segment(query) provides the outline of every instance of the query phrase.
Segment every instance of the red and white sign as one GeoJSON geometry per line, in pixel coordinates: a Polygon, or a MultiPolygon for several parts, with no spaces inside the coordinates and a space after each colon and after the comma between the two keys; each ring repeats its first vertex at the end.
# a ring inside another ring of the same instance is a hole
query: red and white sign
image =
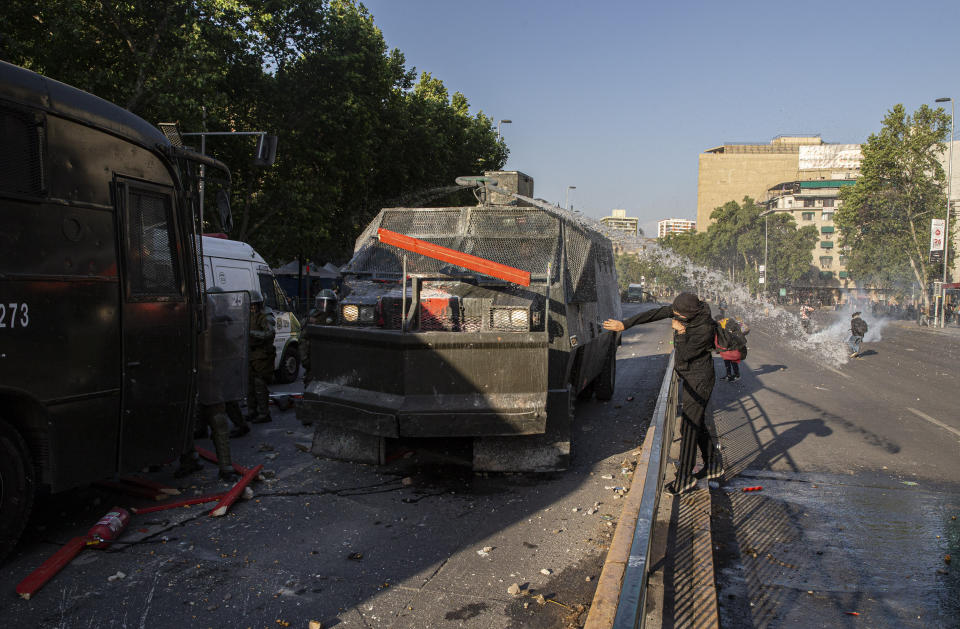
{"type": "Polygon", "coordinates": [[[931,224],[931,232],[930,251],[944,251],[944,241],[945,221],[942,219],[932,219],[931,224]]]}

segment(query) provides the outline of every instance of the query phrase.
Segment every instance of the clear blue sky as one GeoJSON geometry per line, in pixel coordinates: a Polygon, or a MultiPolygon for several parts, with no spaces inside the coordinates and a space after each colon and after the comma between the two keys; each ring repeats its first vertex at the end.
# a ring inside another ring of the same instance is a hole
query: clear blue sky
{"type": "Polygon", "coordinates": [[[943,95],[960,99],[960,0],[710,1],[693,0],[651,1],[503,0],[364,0],[390,47],[402,50],[410,66],[442,80],[450,92],[462,91],[475,111],[514,122],[502,128],[511,153],[507,166],[534,176],[536,196],[562,203],[566,186],[575,185],[570,204],[592,216],[604,216],[613,208],[625,208],[647,228],[666,217],[696,218],[697,153],[725,142],[767,142],[778,134],[820,133],[827,143],[859,143],[878,128],[887,109],[900,102],[910,110],[943,95]]]}

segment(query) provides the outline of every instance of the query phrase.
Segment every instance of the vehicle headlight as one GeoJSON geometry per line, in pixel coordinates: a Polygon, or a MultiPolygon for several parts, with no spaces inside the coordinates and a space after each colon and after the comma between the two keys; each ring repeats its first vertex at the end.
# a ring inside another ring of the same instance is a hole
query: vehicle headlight
{"type": "Polygon", "coordinates": [[[348,322],[353,323],[357,321],[360,313],[359,306],[353,304],[349,304],[344,306],[342,310],[342,315],[344,320],[348,322]]]}
{"type": "Polygon", "coordinates": [[[373,323],[375,320],[375,308],[372,306],[362,306],[359,310],[359,318],[361,322],[366,323],[373,323]]]}

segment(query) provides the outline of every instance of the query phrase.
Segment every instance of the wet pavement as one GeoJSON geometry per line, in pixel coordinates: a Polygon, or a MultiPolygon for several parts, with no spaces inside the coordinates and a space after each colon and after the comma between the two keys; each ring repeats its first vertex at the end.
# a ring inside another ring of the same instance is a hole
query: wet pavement
{"type": "MultiPolygon", "coordinates": [[[[560,474],[475,474],[469,470],[469,442],[451,440],[392,443],[389,465],[376,467],[315,458],[307,452],[313,432],[296,421],[293,411],[274,411],[273,423],[254,426],[251,434],[234,441],[234,459],[243,465],[265,464],[266,478],[254,485],[255,499],[236,503],[227,517],[209,518],[203,506],[135,516],[122,541],[107,551],[85,550],[29,602],[15,597],[14,585],[70,538],[82,534],[113,505],[146,505],[144,501],[88,487],[41,500],[23,539],[0,573],[0,619],[9,627],[306,627],[311,619],[330,627],[577,627],[584,621],[622,503],[609,488],[623,484],[622,464],[642,440],[670,350],[668,332],[660,326],[641,326],[627,333],[618,356],[617,391],[612,402],[578,401],[572,469],[560,474]],[[507,592],[515,582],[523,591],[518,597],[507,592]]],[[[149,476],[182,487],[186,497],[225,489],[211,464],[187,483],[171,479],[172,466],[149,476]]],[[[625,305],[628,314],[641,306],[625,305]]],[[[296,390],[292,384],[274,391],[296,390]]]]}
{"type": "Polygon", "coordinates": [[[749,357],[741,367],[744,377],[736,383],[718,382],[713,401],[727,469],[727,483],[712,491],[713,533],[722,627],[960,627],[960,573],[956,559],[960,550],[960,390],[960,338],[897,323],[884,328],[881,341],[864,343],[862,357],[839,367],[818,364],[802,353],[785,347],[760,325],[751,332],[749,357]],[[761,492],[743,492],[748,486],[762,486],[761,492]]]}

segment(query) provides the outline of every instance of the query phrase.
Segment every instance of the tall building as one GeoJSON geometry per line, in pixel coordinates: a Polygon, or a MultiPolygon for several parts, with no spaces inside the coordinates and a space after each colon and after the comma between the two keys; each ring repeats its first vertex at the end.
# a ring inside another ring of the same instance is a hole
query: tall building
{"type": "Polygon", "coordinates": [[[689,219],[672,218],[659,221],[657,222],[658,233],[657,238],[663,238],[669,234],[696,231],[697,222],[689,219]]]}
{"type": "Polygon", "coordinates": [[[626,217],[626,209],[613,209],[610,216],[601,218],[600,222],[613,230],[620,231],[636,237],[639,233],[639,218],[635,217],[626,217]]]}
{"type": "Polygon", "coordinates": [[[778,136],[768,144],[727,144],[709,149],[699,155],[697,223],[699,231],[706,231],[712,211],[730,201],[741,202],[746,195],[760,203],[764,200],[769,189],[784,181],[815,180],[840,180],[853,179],[858,175],[861,157],[860,144],[825,144],[819,136],[778,136]]]}

